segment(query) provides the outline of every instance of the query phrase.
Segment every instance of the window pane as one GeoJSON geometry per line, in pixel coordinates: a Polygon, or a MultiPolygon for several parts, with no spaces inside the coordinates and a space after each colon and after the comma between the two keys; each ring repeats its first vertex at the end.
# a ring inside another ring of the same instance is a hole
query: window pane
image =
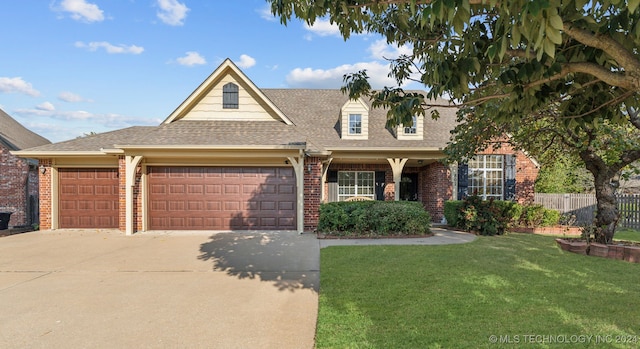
{"type": "Polygon", "coordinates": [[[491,198],[502,199],[503,193],[503,174],[504,156],[500,155],[478,155],[469,161],[469,193],[478,195],[485,199],[491,198]]]}
{"type": "Polygon", "coordinates": [[[361,114],[349,114],[349,134],[361,134],[362,130],[361,121],[361,114]]]}
{"type": "Polygon", "coordinates": [[[418,117],[414,116],[412,118],[412,126],[408,127],[404,127],[404,134],[416,134],[417,132],[417,118],[418,117]]]}
{"type": "Polygon", "coordinates": [[[375,172],[365,171],[367,172],[345,171],[340,171],[338,174],[338,200],[343,201],[351,197],[360,196],[368,197],[375,200],[375,172]]]}

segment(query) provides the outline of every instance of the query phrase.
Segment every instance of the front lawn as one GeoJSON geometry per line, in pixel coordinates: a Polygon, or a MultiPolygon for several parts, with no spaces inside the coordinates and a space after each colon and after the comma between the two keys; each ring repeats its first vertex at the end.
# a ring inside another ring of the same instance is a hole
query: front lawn
{"type": "Polygon", "coordinates": [[[431,246],[339,246],[326,248],[321,250],[321,279],[318,324],[316,338],[318,348],[479,348],[530,347],[615,347],[623,348],[640,346],[640,289],[639,285],[640,265],[564,252],[557,247],[553,238],[528,234],[509,234],[504,236],[482,237],[472,243],[461,245],[431,246]]]}
{"type": "Polygon", "coordinates": [[[626,228],[622,228],[618,230],[617,230],[615,234],[614,235],[614,240],[620,240],[629,241],[640,242],[640,231],[632,229],[626,228]]]}

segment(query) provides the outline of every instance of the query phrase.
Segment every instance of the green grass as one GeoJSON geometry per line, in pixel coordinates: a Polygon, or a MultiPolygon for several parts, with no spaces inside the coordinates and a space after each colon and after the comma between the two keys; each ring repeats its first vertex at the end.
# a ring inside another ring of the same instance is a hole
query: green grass
{"type": "Polygon", "coordinates": [[[620,240],[631,241],[640,242],[640,231],[632,229],[627,228],[624,228],[617,230],[614,235],[614,240],[620,240]]]}
{"type": "Polygon", "coordinates": [[[640,346],[640,288],[639,284],[640,264],[583,256],[561,251],[556,245],[553,238],[528,234],[509,234],[504,236],[482,237],[472,243],[461,245],[431,246],[356,246],[324,248],[321,252],[321,281],[316,344],[318,348],[454,348],[567,347],[620,348],[640,346]],[[572,336],[593,336],[588,343],[573,345],[549,343],[550,338],[571,340],[572,336]],[[616,344],[616,337],[624,335],[637,339],[638,344],[616,344]],[[491,335],[502,336],[502,344],[490,342],[491,335]],[[597,334],[612,342],[596,343],[597,334]],[[543,343],[525,335],[548,336],[539,338],[543,343]],[[505,342],[510,335],[511,344],[505,342]]]}

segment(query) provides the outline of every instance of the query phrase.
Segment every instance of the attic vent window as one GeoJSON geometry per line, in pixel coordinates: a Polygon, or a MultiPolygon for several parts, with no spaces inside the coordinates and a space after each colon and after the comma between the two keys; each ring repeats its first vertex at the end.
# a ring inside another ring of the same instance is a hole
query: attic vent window
{"type": "Polygon", "coordinates": [[[349,134],[355,135],[356,134],[362,134],[362,115],[360,114],[349,114],[349,122],[348,129],[349,134]]]}
{"type": "Polygon", "coordinates": [[[223,109],[239,109],[239,90],[237,85],[233,83],[228,83],[223,86],[223,109]]]}

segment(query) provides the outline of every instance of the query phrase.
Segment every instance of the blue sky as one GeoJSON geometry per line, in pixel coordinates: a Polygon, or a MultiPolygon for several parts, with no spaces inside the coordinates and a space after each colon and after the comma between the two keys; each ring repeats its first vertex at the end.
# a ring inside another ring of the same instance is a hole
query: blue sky
{"type": "Polygon", "coordinates": [[[286,27],[270,14],[268,3],[263,0],[208,1],[204,0],[21,0],[0,2],[0,20],[4,29],[0,37],[0,108],[31,130],[55,142],[74,138],[92,132],[103,132],[135,125],[157,125],[165,118],[226,58],[232,59],[259,88],[340,88],[344,73],[367,69],[375,88],[394,83],[387,78],[388,64],[384,58],[396,57],[407,49],[388,46],[381,37],[370,34],[354,35],[345,43],[335,27],[324,21],[319,21],[312,28],[295,19],[286,27]]]}

